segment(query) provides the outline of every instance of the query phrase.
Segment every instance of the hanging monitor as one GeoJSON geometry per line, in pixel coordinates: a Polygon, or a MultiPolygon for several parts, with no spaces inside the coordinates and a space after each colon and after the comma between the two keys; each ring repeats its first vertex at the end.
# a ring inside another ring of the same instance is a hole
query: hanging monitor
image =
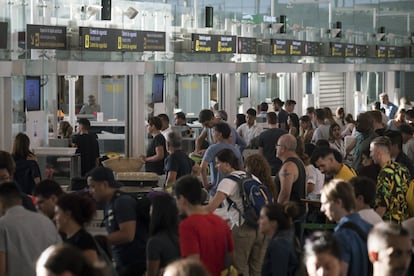
{"type": "Polygon", "coordinates": [[[27,111],[37,111],[41,110],[41,80],[40,76],[27,76],[25,82],[25,106],[27,111]]]}
{"type": "Polygon", "coordinates": [[[164,75],[162,74],[155,74],[154,76],[153,83],[153,87],[152,102],[155,103],[161,103],[163,102],[164,86],[164,75]]]}
{"type": "Polygon", "coordinates": [[[312,94],[313,90],[313,73],[311,72],[306,72],[306,94],[312,94]]]}
{"type": "Polygon", "coordinates": [[[249,96],[249,86],[248,77],[248,73],[242,73],[241,75],[240,90],[241,94],[240,95],[241,98],[245,98],[249,96]]]}

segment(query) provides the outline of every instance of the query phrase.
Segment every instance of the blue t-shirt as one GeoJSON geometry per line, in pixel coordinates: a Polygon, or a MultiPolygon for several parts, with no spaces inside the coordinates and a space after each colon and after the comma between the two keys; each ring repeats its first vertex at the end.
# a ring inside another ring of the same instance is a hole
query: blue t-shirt
{"type": "MultiPolygon", "coordinates": [[[[136,200],[129,195],[121,193],[118,190],[111,201],[106,207],[104,211],[105,219],[106,217],[105,224],[106,229],[109,234],[120,230],[119,224],[130,221],[137,221],[136,204],[137,204],[136,200]]],[[[145,263],[146,259],[145,248],[148,235],[146,228],[139,221],[136,225],[135,237],[133,241],[124,244],[116,245],[112,247],[113,256],[118,268],[118,266],[122,267],[141,262],[145,263]]]]}
{"type": "MultiPolygon", "coordinates": [[[[231,139],[232,145],[236,146],[237,145],[241,153],[245,149],[246,145],[246,143],[242,137],[237,133],[236,129],[230,126],[231,132],[231,139]]],[[[214,130],[211,128],[205,128],[205,130],[207,134],[207,140],[210,146],[214,144],[212,132],[214,130]]]]}
{"type": "Polygon", "coordinates": [[[209,163],[210,173],[210,181],[214,186],[210,189],[210,193],[213,197],[215,193],[216,193],[218,185],[219,182],[223,179],[224,175],[217,170],[215,162],[215,158],[218,152],[219,152],[224,149],[229,149],[233,151],[238,158],[240,162],[240,168],[241,170],[244,166],[243,161],[240,151],[236,147],[232,145],[227,143],[221,142],[222,143],[217,143],[209,146],[204,155],[202,161],[209,163]]]}
{"type": "Polygon", "coordinates": [[[373,225],[371,225],[362,219],[358,213],[353,213],[340,219],[335,229],[334,235],[337,239],[339,243],[341,248],[341,252],[342,260],[348,264],[348,275],[368,275],[368,270],[369,266],[368,262],[368,257],[367,242],[362,239],[358,234],[358,233],[351,229],[341,226],[346,222],[351,222],[358,226],[363,231],[368,235],[369,232],[373,225]]]}

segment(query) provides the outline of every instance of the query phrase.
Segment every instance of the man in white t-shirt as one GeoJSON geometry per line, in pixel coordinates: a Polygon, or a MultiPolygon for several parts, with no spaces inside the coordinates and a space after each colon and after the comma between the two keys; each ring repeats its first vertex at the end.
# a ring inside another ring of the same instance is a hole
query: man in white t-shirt
{"type": "Polygon", "coordinates": [[[253,108],[249,108],[246,112],[246,123],[244,123],[237,128],[237,132],[244,140],[247,146],[250,147],[252,146],[251,143],[253,139],[260,135],[260,134],[263,130],[261,126],[257,124],[256,123],[256,112],[253,108]]]}
{"type": "Polygon", "coordinates": [[[372,179],[365,177],[353,177],[349,182],[354,188],[355,195],[356,199],[356,209],[360,216],[364,220],[372,225],[376,224],[383,221],[379,215],[371,206],[375,200],[376,190],[376,184],[372,179]]]}

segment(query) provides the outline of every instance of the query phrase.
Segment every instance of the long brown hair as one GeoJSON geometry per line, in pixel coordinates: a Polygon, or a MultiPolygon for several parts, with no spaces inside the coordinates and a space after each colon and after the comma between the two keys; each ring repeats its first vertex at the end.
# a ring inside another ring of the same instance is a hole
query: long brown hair
{"type": "Polygon", "coordinates": [[[267,161],[262,155],[258,154],[254,154],[249,156],[245,159],[245,165],[246,171],[252,174],[258,178],[269,190],[274,200],[276,200],[278,196],[278,194],[275,183],[272,178],[271,174],[271,170],[269,165],[267,161]]]}
{"type": "Polygon", "coordinates": [[[30,140],[28,136],[26,134],[22,133],[18,133],[15,138],[13,145],[12,154],[15,159],[26,159],[30,156],[35,154],[30,150],[30,140]]]}

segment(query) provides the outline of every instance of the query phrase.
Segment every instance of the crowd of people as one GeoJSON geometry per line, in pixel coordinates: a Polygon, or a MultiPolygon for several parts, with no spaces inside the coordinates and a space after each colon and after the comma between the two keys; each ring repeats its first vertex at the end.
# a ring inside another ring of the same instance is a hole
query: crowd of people
{"type": "Polygon", "coordinates": [[[234,128],[228,121],[227,112],[207,109],[200,111],[198,118],[204,129],[196,139],[193,154],[183,151],[182,138],[195,134],[186,124],[185,114],[180,112],[175,115],[175,125],[185,126],[179,132],[171,126],[167,114],[162,114],[149,118],[147,128],[150,139],[146,153],[141,156],[146,171],[165,176],[164,192],[153,192],[139,198],[121,191],[122,186],[111,169],[99,165],[96,137],[89,133],[90,122],[80,119],[77,136],[71,137],[73,129],[65,123],[60,123],[60,136],[73,139],[69,146],[77,146],[82,156],[82,174],[88,182],[87,191],[66,192],[52,179],[43,179],[28,137],[21,133],[16,136],[12,152],[0,151],[0,275],[264,275],[414,275],[412,243],[414,239],[414,205],[407,193],[414,177],[414,140],[413,135],[414,111],[406,99],[400,108],[391,103],[386,94],[382,94],[372,110],[358,114],[356,120],[341,107],[334,112],[329,108],[307,108],[304,116],[294,114],[296,101],[275,99],[271,109],[266,102],[237,116],[234,128]],[[252,223],[247,204],[255,200],[246,196],[245,181],[257,184],[264,199],[252,223]],[[95,216],[96,209],[103,209],[102,225],[108,234],[95,237],[88,231],[88,225],[95,216]],[[303,226],[308,222],[332,227],[330,231],[305,232],[303,226]]]}

